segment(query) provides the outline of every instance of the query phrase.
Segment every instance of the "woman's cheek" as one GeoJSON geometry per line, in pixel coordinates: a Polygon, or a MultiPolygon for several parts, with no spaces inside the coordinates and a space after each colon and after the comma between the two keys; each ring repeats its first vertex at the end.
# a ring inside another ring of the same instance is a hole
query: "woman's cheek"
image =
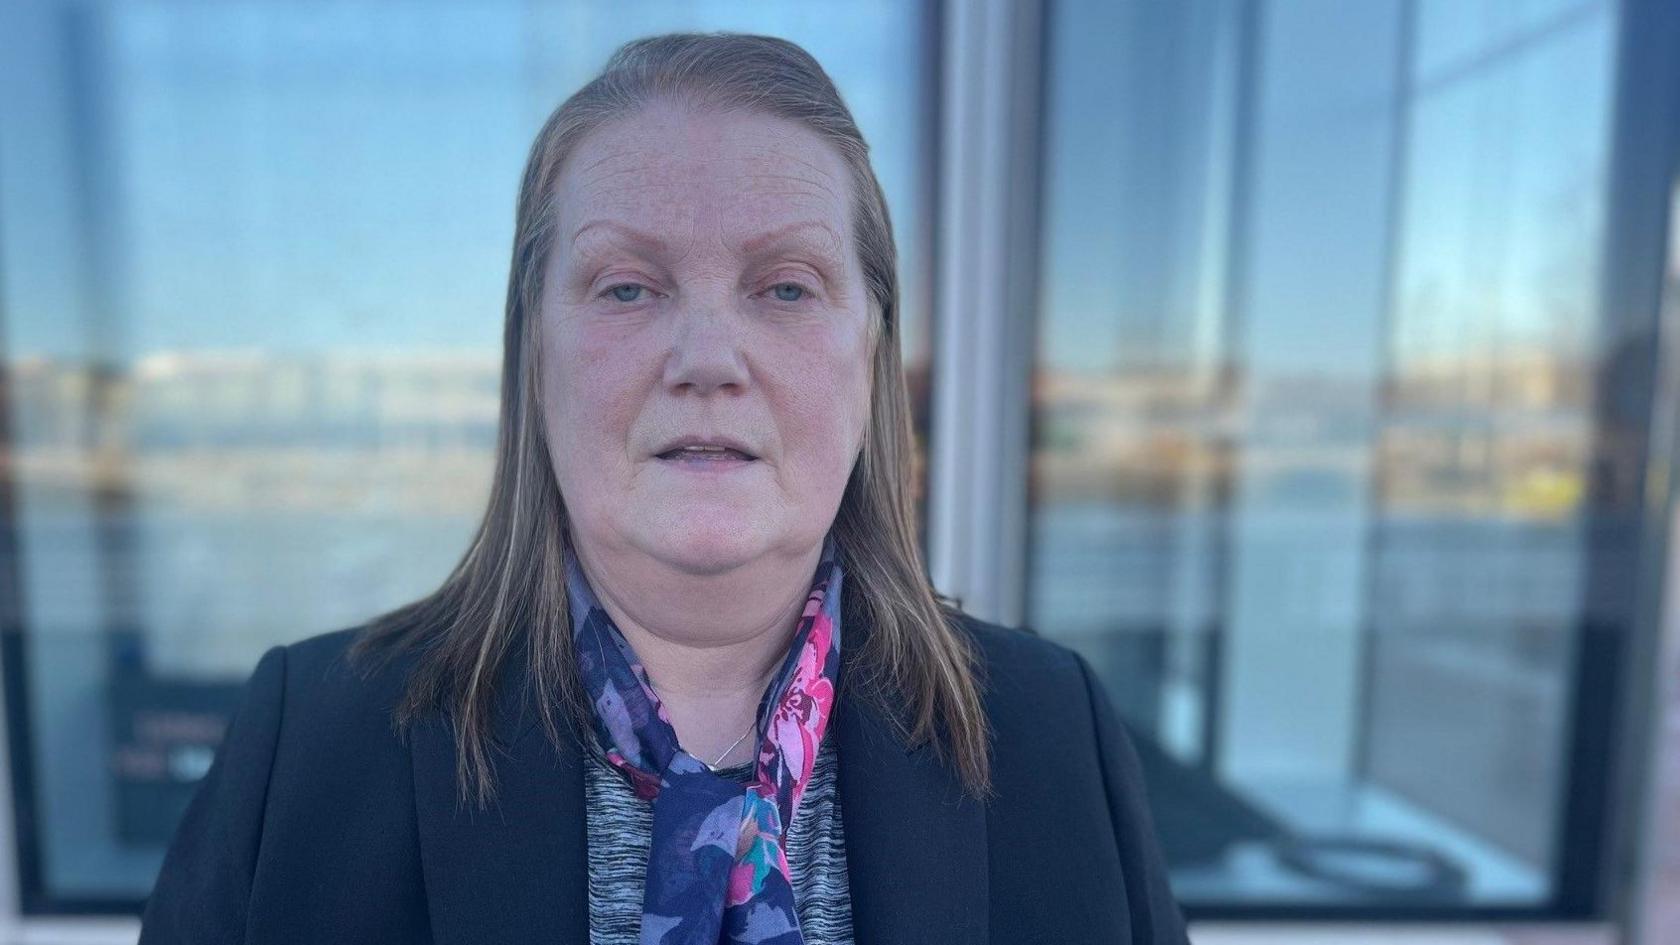
{"type": "Polygon", "coordinates": [[[615,446],[627,449],[627,441],[636,410],[643,399],[635,379],[641,376],[634,350],[579,344],[565,361],[561,387],[565,392],[567,413],[581,439],[586,439],[597,448],[615,446]]]}

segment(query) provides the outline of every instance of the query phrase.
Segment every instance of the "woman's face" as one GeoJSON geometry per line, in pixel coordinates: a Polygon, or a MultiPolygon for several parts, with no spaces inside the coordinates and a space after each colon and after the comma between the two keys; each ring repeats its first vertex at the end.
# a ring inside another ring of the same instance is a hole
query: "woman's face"
{"type": "Polygon", "coordinates": [[[759,113],[704,111],[664,102],[614,120],[586,136],[561,170],[556,233],[541,305],[542,404],[551,457],[575,538],[589,553],[642,554],[691,573],[720,572],[772,554],[793,558],[811,554],[830,526],[859,451],[869,412],[869,307],[850,225],[851,190],[844,163],[830,145],[798,124],[759,113]],[[666,453],[674,443],[736,443],[751,459],[666,453]]]}

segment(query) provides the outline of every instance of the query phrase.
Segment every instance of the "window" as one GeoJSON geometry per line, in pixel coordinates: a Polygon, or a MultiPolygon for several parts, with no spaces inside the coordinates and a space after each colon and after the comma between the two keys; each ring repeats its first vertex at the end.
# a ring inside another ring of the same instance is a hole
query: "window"
{"type": "Polygon", "coordinates": [[[830,71],[868,137],[898,231],[905,299],[906,365],[919,392],[927,387],[928,14],[918,3],[663,2],[625,10],[611,2],[198,3],[33,1],[0,5],[0,351],[5,367],[4,445],[11,498],[9,576],[19,591],[5,616],[22,885],[26,912],[132,911],[150,887],[169,835],[219,739],[231,701],[265,647],[356,623],[432,589],[462,553],[487,495],[499,393],[500,333],[516,189],[528,147],[543,119],[628,38],[679,29],[733,29],[783,35],[806,46],[830,71]]]}
{"type": "Polygon", "coordinates": [[[1130,3],[1061,0],[1050,10],[1040,307],[1033,416],[1027,622],[1086,653],[1106,679],[1139,739],[1178,895],[1200,915],[1556,913],[1577,891],[1564,888],[1572,726],[1611,696],[1575,688],[1601,656],[1585,646],[1587,583],[1606,555],[1632,554],[1633,531],[1610,539],[1588,498],[1605,445],[1594,411],[1594,378],[1626,355],[1603,345],[1598,324],[1619,10],[1610,2],[1130,3]]]}

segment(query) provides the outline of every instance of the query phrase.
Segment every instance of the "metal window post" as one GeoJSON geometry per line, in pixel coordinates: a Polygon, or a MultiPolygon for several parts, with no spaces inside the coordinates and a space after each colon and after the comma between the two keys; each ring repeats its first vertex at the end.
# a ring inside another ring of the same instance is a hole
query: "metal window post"
{"type": "Polygon", "coordinates": [[[934,311],[934,362],[929,499],[929,569],[936,587],[979,618],[1018,625],[1023,609],[1031,377],[1036,299],[1039,122],[1044,4],[1038,0],[979,0],[947,4],[943,21],[942,120],[940,129],[934,311]]]}

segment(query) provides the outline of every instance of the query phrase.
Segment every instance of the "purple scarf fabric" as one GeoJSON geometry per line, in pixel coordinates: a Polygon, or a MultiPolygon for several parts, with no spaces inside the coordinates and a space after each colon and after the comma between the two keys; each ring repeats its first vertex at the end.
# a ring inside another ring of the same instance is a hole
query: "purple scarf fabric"
{"type": "Polygon", "coordinates": [[[592,591],[573,554],[566,554],[568,590],[579,669],[594,707],[594,730],[609,762],[626,774],[637,795],[653,803],[653,828],[645,882],[640,942],[644,945],[717,945],[721,942],[803,945],[784,847],[786,832],[811,773],[834,701],[839,660],[842,571],[830,533],[786,657],[759,704],[757,728],[759,747],[754,781],[744,784],[719,776],[679,745],[667,713],[648,681],[644,667],[592,591]]]}

